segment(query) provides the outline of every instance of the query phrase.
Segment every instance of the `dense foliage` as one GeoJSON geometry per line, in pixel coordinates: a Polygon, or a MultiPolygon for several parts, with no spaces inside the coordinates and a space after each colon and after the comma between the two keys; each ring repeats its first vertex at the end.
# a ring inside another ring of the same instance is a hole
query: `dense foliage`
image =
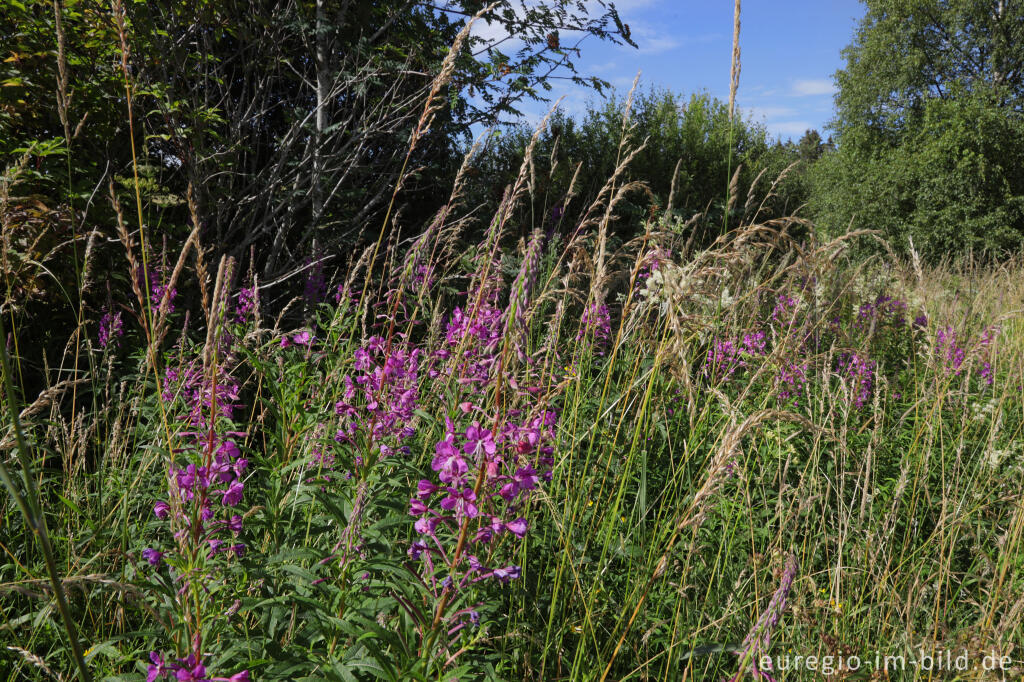
{"type": "MultiPolygon", "coordinates": [[[[687,233],[697,245],[708,245],[725,230],[733,228],[758,211],[763,219],[789,215],[807,200],[800,182],[805,166],[776,182],[787,166],[801,161],[801,152],[791,145],[772,144],[764,126],[744,120],[729,121],[727,104],[703,92],[686,97],[665,90],[653,89],[590,104],[580,117],[572,117],[558,110],[534,146],[532,169],[539,181],[532,186],[533,202],[523,210],[537,213],[544,204],[556,204],[561,226],[576,226],[609,178],[616,177],[617,207],[613,232],[623,242],[641,233],[646,219],[665,208],[685,222],[696,215],[699,219],[686,224],[687,233]],[[631,122],[624,136],[622,123],[625,117],[631,122]],[[628,154],[624,152],[624,143],[632,144],[628,154]],[[756,205],[746,199],[758,196],[756,205]]],[[[478,161],[478,167],[502,186],[512,182],[534,131],[525,125],[505,129],[478,161]]]]}
{"type": "Polygon", "coordinates": [[[1018,2],[957,0],[948,2],[867,0],[867,11],[845,56],[847,66],[836,74],[838,89],[834,126],[838,149],[815,166],[813,214],[822,225],[837,232],[853,226],[881,230],[897,248],[907,249],[909,237],[929,259],[973,252],[1001,258],[1017,250],[1024,238],[1024,58],[1019,46],[1024,40],[1024,7],[1018,2]]]}

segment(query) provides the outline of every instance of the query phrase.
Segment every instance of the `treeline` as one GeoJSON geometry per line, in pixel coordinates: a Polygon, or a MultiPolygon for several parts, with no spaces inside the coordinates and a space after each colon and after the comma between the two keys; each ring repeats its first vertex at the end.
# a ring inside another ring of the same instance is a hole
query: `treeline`
{"type": "MultiPolygon", "coordinates": [[[[616,175],[612,239],[625,242],[655,224],[681,230],[701,246],[755,213],[762,219],[797,213],[833,236],[852,227],[879,230],[898,251],[913,247],[927,259],[969,253],[997,259],[1018,250],[1024,230],[1024,52],[1024,8],[1016,2],[867,2],[867,12],[845,54],[832,128],[783,145],[756,122],[729,119],[726,105],[708,95],[644,89],[632,94],[630,123],[624,130],[625,93],[599,98],[579,117],[556,111],[533,143],[533,129],[517,121],[522,103],[545,98],[556,74],[607,95],[608,83],[576,71],[582,36],[635,45],[613,4],[552,0],[525,8],[510,0],[487,6],[480,2],[180,2],[4,1],[0,26],[5,52],[0,68],[0,160],[5,170],[2,202],[6,304],[23,316],[12,320],[25,347],[63,345],[69,329],[130,301],[132,282],[146,275],[126,268],[123,236],[132,239],[155,279],[166,278],[193,230],[210,260],[227,254],[260,280],[279,307],[296,295],[321,296],[323,285],[384,234],[383,254],[451,208],[449,197],[458,176],[466,242],[487,227],[472,221],[498,204],[531,146],[530,199],[513,219],[522,237],[539,226],[552,233],[579,222],[608,178],[616,175]],[[497,132],[471,159],[472,133],[486,126],[497,132]],[[472,15],[489,30],[459,35],[472,15]]],[[[202,292],[182,290],[189,301],[202,292]]]]}
{"type": "MultiPolygon", "coordinates": [[[[692,245],[703,246],[757,212],[764,220],[797,212],[808,199],[806,168],[825,146],[816,132],[810,130],[800,143],[774,141],[763,124],[740,118],[730,120],[726,103],[706,93],[683,95],[657,87],[637,92],[615,94],[601,101],[592,101],[582,115],[572,116],[556,109],[532,150],[531,170],[537,179],[532,192],[533,203],[522,210],[521,223],[529,227],[538,217],[576,227],[610,177],[618,173],[613,226],[612,234],[618,243],[643,234],[650,227],[684,230],[692,245]],[[622,124],[629,106],[628,125],[622,124]]],[[[505,129],[480,156],[476,165],[499,187],[511,183],[535,131],[529,125],[521,124],[505,129]]]]}

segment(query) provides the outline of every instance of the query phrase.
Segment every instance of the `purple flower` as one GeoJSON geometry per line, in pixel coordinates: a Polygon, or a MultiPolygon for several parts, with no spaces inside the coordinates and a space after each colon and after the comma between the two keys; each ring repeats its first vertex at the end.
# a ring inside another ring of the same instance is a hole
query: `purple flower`
{"type": "Polygon", "coordinates": [[[437,517],[424,517],[417,520],[414,525],[415,530],[420,534],[429,535],[434,535],[437,525],[440,523],[441,519],[437,517]]]}
{"type": "Polygon", "coordinates": [[[149,654],[151,663],[148,667],[147,671],[147,682],[154,682],[160,677],[165,675],[170,672],[164,664],[164,658],[157,652],[154,651],[149,654]]]}
{"type": "Polygon", "coordinates": [[[312,339],[311,334],[307,331],[302,331],[292,336],[292,342],[297,345],[307,346],[311,343],[312,339]]]}
{"type": "MultiPolygon", "coordinates": [[[[198,355],[187,360],[184,347],[180,347],[172,367],[168,367],[163,394],[176,419],[183,423],[179,433],[180,447],[176,448],[166,474],[170,489],[170,499],[157,501],[152,508],[157,519],[169,519],[176,544],[167,554],[180,561],[201,552],[207,559],[207,568],[186,580],[185,587],[194,581],[209,593],[208,582],[219,580],[217,563],[223,565],[229,556],[241,557],[246,545],[237,542],[227,546],[242,530],[243,514],[233,514],[228,518],[216,518],[215,504],[219,495],[223,507],[234,507],[242,501],[244,486],[241,479],[248,466],[236,439],[247,434],[223,428],[222,420],[230,420],[238,406],[240,387],[230,364],[237,357],[230,334],[224,330],[218,349],[218,362],[210,367],[198,355]]],[[[186,633],[191,641],[191,655],[174,663],[165,663],[158,652],[152,655],[147,679],[170,678],[183,681],[248,680],[247,670],[229,677],[208,677],[202,655],[202,635],[186,623],[186,633]]],[[[153,566],[159,565],[165,555],[152,548],[143,551],[143,557],[153,566]]],[[[174,620],[178,620],[183,598],[180,589],[169,607],[174,620]]]]}
{"type": "Polygon", "coordinates": [[[165,283],[155,284],[152,290],[152,300],[157,303],[157,311],[163,310],[166,306],[166,313],[174,313],[175,307],[173,302],[177,292],[175,288],[168,288],[165,283]],[[166,293],[166,305],[164,302],[164,297],[166,293]]]}
{"type": "Polygon", "coordinates": [[[474,504],[477,498],[476,495],[471,488],[466,487],[460,490],[453,488],[448,488],[448,495],[441,502],[441,507],[446,510],[455,512],[456,517],[460,519],[464,517],[472,518],[478,515],[478,507],[474,504]]]}
{"type": "Polygon", "coordinates": [[[98,341],[101,347],[106,348],[113,341],[115,345],[119,345],[119,339],[123,334],[123,323],[120,311],[112,312],[108,310],[101,318],[99,324],[99,328],[98,341]]]}
{"type": "Polygon", "coordinates": [[[988,361],[983,361],[979,376],[985,381],[986,385],[991,386],[994,380],[994,375],[991,363],[988,361]]]}
{"type": "Polygon", "coordinates": [[[239,290],[237,298],[237,304],[235,310],[236,321],[240,323],[245,322],[251,312],[255,309],[257,297],[256,289],[254,288],[243,288],[239,290]]]}
{"type": "Polygon", "coordinates": [[[415,540],[410,546],[408,553],[411,558],[415,560],[419,559],[422,553],[428,549],[428,547],[426,543],[420,540],[415,540]]]}
{"type": "Polygon", "coordinates": [[[194,496],[194,488],[196,480],[196,468],[194,464],[189,464],[186,468],[177,470],[175,475],[179,496],[184,500],[191,500],[194,496]]]}
{"type": "Polygon", "coordinates": [[[597,355],[602,356],[611,339],[611,328],[610,313],[607,305],[599,304],[595,301],[589,304],[582,315],[580,328],[577,334],[577,340],[582,339],[588,335],[592,335],[597,355]]]}
{"type": "Polygon", "coordinates": [[[792,399],[796,401],[803,395],[805,386],[807,382],[806,374],[809,368],[809,362],[798,363],[790,361],[778,373],[775,378],[778,399],[784,402],[792,399]]]}
{"type": "MultiPolygon", "coordinates": [[[[491,565],[501,561],[502,544],[495,542],[505,531],[521,539],[530,531],[528,521],[518,514],[522,502],[515,499],[522,493],[533,490],[549,477],[555,449],[549,444],[553,440],[557,414],[547,410],[521,424],[514,422],[525,412],[516,408],[506,414],[508,419],[497,432],[483,429],[477,421],[462,430],[449,415],[445,417],[445,438],[437,443],[432,467],[445,486],[440,487],[430,480],[420,480],[409,505],[412,515],[417,517],[414,526],[420,537],[407,550],[410,557],[417,559],[430,547],[430,552],[418,570],[425,585],[438,597],[443,590],[461,590],[469,583],[493,577],[505,583],[520,576],[520,567],[513,565],[491,569],[484,567],[481,556],[491,565]],[[457,540],[465,532],[475,550],[456,554],[457,540]],[[427,506],[431,497],[442,489],[444,494],[437,511],[427,506]],[[489,453],[486,457],[462,458],[462,452],[474,454],[489,453]]],[[[449,617],[452,635],[467,623],[458,621],[461,611],[449,617]]]]}
{"type": "Polygon", "coordinates": [[[767,351],[766,348],[766,335],[764,331],[759,331],[753,334],[748,333],[744,335],[742,345],[745,352],[751,355],[765,355],[767,351]]]}
{"type": "Polygon", "coordinates": [[[424,479],[420,479],[417,485],[418,490],[417,495],[421,500],[425,501],[431,497],[439,488],[428,480],[424,479]]]}
{"type": "Polygon", "coordinates": [[[354,353],[354,370],[362,372],[366,372],[372,369],[374,365],[370,354],[365,348],[358,348],[354,353]]]}
{"type": "Polygon", "coordinates": [[[232,482],[227,490],[223,492],[222,505],[231,507],[236,506],[241,500],[244,489],[244,485],[237,480],[232,482]]]}
{"type": "Polygon", "coordinates": [[[671,249],[655,247],[644,256],[642,266],[638,273],[638,279],[642,281],[649,279],[654,272],[660,270],[662,264],[669,261],[672,255],[671,249]]]}
{"type": "Polygon", "coordinates": [[[209,498],[204,498],[201,503],[200,510],[200,514],[203,521],[208,521],[213,518],[213,510],[209,498]]]}
{"type": "Polygon", "coordinates": [[[534,490],[539,482],[536,470],[530,465],[527,465],[518,469],[512,477],[520,490],[534,490]]]}
{"type": "MultiPolygon", "coordinates": [[[[206,671],[205,666],[201,663],[196,662],[193,666],[188,664],[179,668],[175,673],[175,677],[178,682],[204,682],[206,679],[206,671]]],[[[191,663],[194,657],[190,655],[188,659],[191,663]]]]}
{"type": "Polygon", "coordinates": [[[961,366],[966,358],[966,351],[958,343],[957,335],[952,326],[947,326],[938,330],[936,340],[935,352],[943,361],[947,372],[951,371],[958,376],[961,370],[961,366]]]}
{"type": "Polygon", "coordinates": [[[771,314],[771,320],[774,322],[780,322],[787,325],[791,320],[792,314],[795,310],[798,304],[798,300],[794,298],[790,297],[785,294],[779,294],[771,314]]]}
{"type": "Polygon", "coordinates": [[[519,492],[519,485],[514,481],[509,481],[502,486],[499,491],[499,495],[508,502],[511,502],[515,499],[519,492]]]}
{"type": "Polygon", "coordinates": [[[160,311],[164,303],[163,298],[167,294],[166,313],[173,313],[175,308],[173,302],[177,293],[176,289],[168,287],[165,281],[166,268],[161,266],[147,270],[140,268],[136,270],[136,279],[140,288],[144,290],[148,286],[150,295],[149,299],[154,311],[160,311]]]}
{"type": "Polygon", "coordinates": [[[439,472],[439,478],[442,482],[450,483],[462,477],[468,470],[468,465],[450,440],[442,440],[436,444],[435,449],[436,455],[432,462],[432,470],[439,472]]]}
{"type": "Polygon", "coordinates": [[[509,580],[519,578],[521,574],[521,570],[519,566],[511,565],[504,568],[498,568],[493,571],[492,575],[497,578],[502,582],[508,582],[509,580]]]}
{"type": "Polygon", "coordinates": [[[840,358],[840,371],[853,380],[855,389],[853,404],[858,409],[863,407],[870,398],[874,382],[875,362],[869,359],[863,358],[856,353],[850,353],[840,358]]]}
{"type": "Polygon", "coordinates": [[[704,373],[714,381],[728,381],[737,370],[747,366],[742,356],[742,352],[732,340],[716,340],[711,348],[707,351],[704,368],[704,373]]]}
{"type": "Polygon", "coordinates": [[[528,524],[526,520],[521,517],[505,525],[505,528],[519,538],[523,538],[527,532],[528,524]]]}
{"type": "Polygon", "coordinates": [[[488,456],[493,455],[496,451],[496,445],[491,431],[487,429],[481,429],[478,422],[474,422],[466,430],[465,435],[466,441],[463,447],[464,452],[471,455],[476,454],[481,447],[488,456]]]}
{"type": "Polygon", "coordinates": [[[225,440],[220,446],[217,451],[218,455],[224,455],[233,459],[238,458],[240,454],[240,451],[237,445],[232,440],[225,440]]]}

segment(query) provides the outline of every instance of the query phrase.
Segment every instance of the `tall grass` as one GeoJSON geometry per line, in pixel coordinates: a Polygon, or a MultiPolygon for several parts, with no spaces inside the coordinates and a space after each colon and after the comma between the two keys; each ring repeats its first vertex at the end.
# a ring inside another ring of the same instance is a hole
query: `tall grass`
{"type": "MultiPolygon", "coordinates": [[[[6,473],[17,434],[4,434],[1,472],[12,494],[0,508],[0,667],[9,679],[66,679],[78,657],[96,679],[606,679],[839,679],[851,658],[953,651],[978,668],[987,656],[1013,656],[1022,635],[1022,382],[1024,289],[1019,260],[989,270],[965,264],[932,267],[852,248],[877,239],[867,231],[824,243],[807,236],[798,218],[760,222],[759,211],[705,249],[693,248],[695,224],[653,214],[643,235],[618,246],[607,235],[626,188],[619,178],[644,141],[631,139],[627,105],[617,169],[577,225],[558,225],[568,197],[554,197],[515,244],[508,221],[535,185],[528,146],[521,171],[479,238],[470,238],[475,213],[460,203],[460,178],[445,209],[408,244],[380,241],[355,260],[328,297],[311,285],[304,304],[268,311],[270,288],[223,259],[213,271],[195,231],[170,272],[152,274],[141,206],[135,231],[112,192],[133,300],[122,332],[111,316],[83,323],[101,327],[102,347],[75,329],[72,348],[88,358],[92,402],[60,400],[74,377],[50,368],[51,387],[24,409],[12,389],[4,397],[5,424],[25,423],[21,483],[6,473]],[[197,278],[203,301],[185,306],[172,292],[187,277],[197,278]],[[41,517],[52,531],[51,545],[32,541],[41,517]],[[58,628],[52,613],[66,602],[68,626],[58,628]],[[804,666],[785,669],[786,655],[804,656],[804,666]]],[[[907,664],[892,679],[928,679],[932,672],[907,664]]],[[[5,241],[14,222],[4,185],[5,241]]],[[[4,382],[13,389],[17,371],[4,366],[4,382]]]]}

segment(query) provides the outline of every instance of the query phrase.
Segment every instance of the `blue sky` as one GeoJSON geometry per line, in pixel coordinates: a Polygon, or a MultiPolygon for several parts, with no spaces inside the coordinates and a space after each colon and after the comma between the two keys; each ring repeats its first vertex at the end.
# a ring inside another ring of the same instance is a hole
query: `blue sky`
{"type": "MultiPolygon", "coordinates": [[[[742,63],[737,103],[745,116],[764,123],[772,136],[798,139],[808,127],[822,131],[833,112],[833,73],[843,65],[839,51],[850,43],[858,20],[863,16],[863,6],[855,0],[746,0],[742,5],[740,42],[742,63]]],[[[641,87],[660,86],[684,94],[705,90],[724,101],[728,99],[733,17],[732,0],[618,0],[615,4],[624,22],[630,25],[638,49],[627,46],[615,46],[590,38],[583,42],[577,66],[581,74],[596,75],[612,83],[620,94],[627,92],[637,72],[641,71],[641,87]]],[[[572,113],[580,113],[595,95],[591,90],[560,81],[551,92],[555,97],[564,95],[563,107],[572,113]]],[[[529,119],[538,119],[547,108],[533,103],[523,108],[529,119]]],[[[485,25],[475,32],[490,32],[485,25]]]]}

